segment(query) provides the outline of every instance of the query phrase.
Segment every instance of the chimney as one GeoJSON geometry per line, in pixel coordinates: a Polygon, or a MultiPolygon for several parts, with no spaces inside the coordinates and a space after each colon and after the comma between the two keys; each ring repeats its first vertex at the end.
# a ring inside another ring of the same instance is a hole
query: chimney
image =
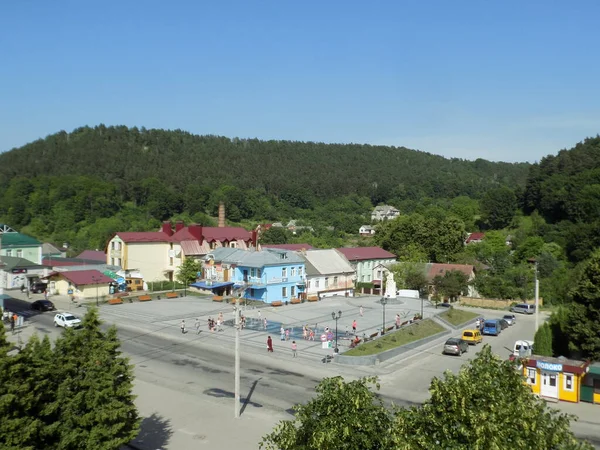
{"type": "Polygon", "coordinates": [[[203,230],[202,226],[197,224],[190,224],[188,227],[189,232],[202,244],[203,238],[202,234],[203,230]]]}
{"type": "Polygon", "coordinates": [[[221,201],[219,204],[218,221],[218,227],[221,228],[225,227],[225,207],[224,202],[221,201]]]}
{"type": "Polygon", "coordinates": [[[254,229],[251,233],[251,242],[254,248],[258,249],[258,232],[255,230],[254,229]]]}
{"type": "Polygon", "coordinates": [[[180,220],[176,222],[176,227],[175,232],[177,232],[184,228],[184,222],[180,220]]]}
{"type": "Polygon", "coordinates": [[[169,221],[164,221],[162,225],[162,227],[161,231],[169,236],[169,237],[173,235],[173,232],[171,224],[169,221]]]}

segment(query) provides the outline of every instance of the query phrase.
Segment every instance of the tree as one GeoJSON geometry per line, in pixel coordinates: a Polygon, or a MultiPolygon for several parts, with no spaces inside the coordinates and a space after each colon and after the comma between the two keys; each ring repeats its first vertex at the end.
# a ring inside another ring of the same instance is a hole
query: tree
{"type": "Polygon", "coordinates": [[[549,323],[545,323],[539,327],[535,334],[534,339],[534,346],[536,355],[545,356],[553,356],[552,333],[551,327],[549,323]]]}
{"type": "Polygon", "coordinates": [[[600,360],[600,323],[598,319],[600,315],[600,250],[596,250],[586,263],[579,279],[571,292],[572,302],[570,306],[565,328],[569,342],[569,349],[584,358],[595,360],[600,360]]]}
{"type": "Polygon", "coordinates": [[[201,269],[200,263],[196,260],[190,257],[187,257],[178,269],[176,276],[177,281],[187,286],[188,285],[193,282],[195,282],[201,269]]]}
{"type": "Polygon", "coordinates": [[[443,277],[438,274],[433,280],[433,284],[435,288],[436,292],[440,293],[447,297],[452,301],[456,301],[458,297],[467,291],[469,283],[467,275],[460,271],[456,270],[446,271],[443,277]]]}
{"type": "Polygon", "coordinates": [[[509,448],[514,450],[547,449],[591,449],[590,444],[578,442],[569,428],[570,421],[573,417],[549,408],[544,401],[535,396],[524,382],[522,372],[515,370],[513,363],[501,360],[493,354],[490,346],[486,345],[475,358],[461,368],[458,374],[447,371],[442,379],[434,378],[430,388],[431,397],[423,405],[400,411],[397,417],[396,433],[406,449],[427,450],[435,448],[444,449],[500,449],[509,448]]]}
{"type": "Polygon", "coordinates": [[[507,227],[511,222],[517,209],[517,200],[513,190],[508,187],[504,186],[488,191],[481,200],[481,205],[482,219],[488,228],[495,229],[501,229],[507,227]]]}
{"type": "Polygon", "coordinates": [[[271,227],[261,233],[260,238],[260,244],[287,244],[289,241],[289,234],[286,228],[282,227],[275,227],[271,226],[271,227]]]}
{"type": "Polygon", "coordinates": [[[340,376],[323,379],[316,388],[317,396],[306,404],[295,406],[295,419],[280,421],[272,432],[263,438],[260,447],[269,450],[294,450],[298,449],[311,450],[359,450],[395,448],[392,431],[393,423],[393,416],[385,407],[380,399],[368,388],[372,383],[378,389],[376,378],[365,378],[354,381],[346,382],[340,376]]]}

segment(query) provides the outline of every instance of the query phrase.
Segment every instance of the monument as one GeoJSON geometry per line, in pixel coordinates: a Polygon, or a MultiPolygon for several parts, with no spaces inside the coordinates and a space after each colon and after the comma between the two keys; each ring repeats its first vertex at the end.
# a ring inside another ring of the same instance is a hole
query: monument
{"type": "Polygon", "coordinates": [[[390,298],[395,299],[397,290],[396,289],[396,284],[394,280],[394,276],[392,272],[388,271],[386,275],[385,292],[384,297],[390,299],[390,298]]]}

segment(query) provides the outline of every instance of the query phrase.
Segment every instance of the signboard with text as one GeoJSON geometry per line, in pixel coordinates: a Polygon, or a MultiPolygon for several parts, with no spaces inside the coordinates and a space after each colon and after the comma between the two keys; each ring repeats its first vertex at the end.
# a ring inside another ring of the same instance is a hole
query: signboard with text
{"type": "Polygon", "coordinates": [[[552,363],[541,361],[536,361],[536,367],[542,370],[549,371],[558,372],[562,372],[563,368],[563,365],[559,363],[552,363]]]}

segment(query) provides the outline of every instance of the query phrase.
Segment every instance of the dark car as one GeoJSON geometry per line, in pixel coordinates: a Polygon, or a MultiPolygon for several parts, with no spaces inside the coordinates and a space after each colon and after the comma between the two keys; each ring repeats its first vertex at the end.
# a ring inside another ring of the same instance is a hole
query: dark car
{"type": "Polygon", "coordinates": [[[451,338],[446,341],[444,345],[443,354],[453,354],[459,356],[468,351],[469,346],[467,342],[460,338],[451,338]]]}
{"type": "Polygon", "coordinates": [[[508,321],[504,319],[500,319],[499,321],[501,326],[502,331],[503,330],[509,327],[509,325],[508,321]]]}
{"type": "Polygon", "coordinates": [[[36,300],[38,301],[34,301],[31,305],[31,310],[44,311],[52,311],[56,309],[54,305],[51,301],[47,300],[36,300]]]}
{"type": "Polygon", "coordinates": [[[43,293],[47,288],[47,283],[39,282],[34,282],[30,287],[30,291],[33,293],[43,293]]]}

